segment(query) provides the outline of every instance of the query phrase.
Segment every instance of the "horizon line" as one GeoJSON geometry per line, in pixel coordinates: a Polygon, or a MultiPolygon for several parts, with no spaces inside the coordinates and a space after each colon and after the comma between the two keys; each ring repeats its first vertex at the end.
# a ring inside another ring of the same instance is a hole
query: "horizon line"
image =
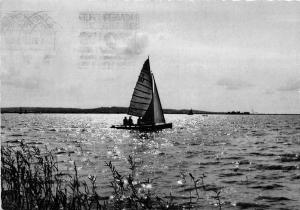
{"type": "MultiPolygon", "coordinates": [[[[190,108],[163,108],[163,110],[178,110],[176,111],[188,110],[192,109],[194,111],[200,111],[210,113],[219,113],[226,114],[232,112],[239,112],[242,114],[246,112],[249,112],[251,116],[252,115],[300,115],[300,113],[263,113],[257,112],[243,111],[238,110],[222,111],[209,111],[196,109],[190,108]]],[[[0,107],[2,114],[2,109],[17,108],[52,108],[71,109],[76,109],[85,110],[103,108],[127,108],[129,107],[121,106],[104,106],[89,108],[70,107],[54,106],[48,106],[50,107],[42,106],[8,106],[4,107],[0,107]]]]}

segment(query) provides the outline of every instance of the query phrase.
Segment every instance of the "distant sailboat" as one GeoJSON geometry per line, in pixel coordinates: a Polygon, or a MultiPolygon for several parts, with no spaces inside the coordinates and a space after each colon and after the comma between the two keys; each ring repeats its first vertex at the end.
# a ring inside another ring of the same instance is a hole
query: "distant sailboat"
{"type": "Polygon", "coordinates": [[[193,110],[191,108],[190,111],[189,110],[188,115],[193,115],[193,110]]]}
{"type": "Polygon", "coordinates": [[[113,125],[112,128],[120,129],[143,130],[157,130],[167,128],[172,128],[172,123],[166,123],[165,120],[157,88],[154,77],[150,69],[149,56],[144,64],[135,87],[127,114],[130,115],[141,117],[141,123],[138,125],[124,126],[126,125],[113,125]]]}

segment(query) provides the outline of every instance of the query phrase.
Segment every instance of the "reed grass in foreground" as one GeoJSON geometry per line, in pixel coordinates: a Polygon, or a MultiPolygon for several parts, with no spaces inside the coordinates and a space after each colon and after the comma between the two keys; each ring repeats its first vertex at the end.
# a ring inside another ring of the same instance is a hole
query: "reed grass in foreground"
{"type": "Polygon", "coordinates": [[[106,162],[105,165],[110,169],[112,176],[112,180],[110,184],[113,190],[110,197],[100,196],[97,191],[96,180],[96,176],[88,176],[90,184],[79,179],[76,166],[74,163],[74,174],[69,174],[60,172],[54,155],[49,151],[42,152],[38,147],[32,146],[28,146],[21,142],[19,147],[12,148],[1,146],[1,190],[2,208],[5,210],[31,210],[35,209],[52,210],[89,210],[112,209],[186,209],[199,208],[201,207],[199,190],[215,192],[216,207],[221,210],[220,188],[216,187],[212,187],[204,184],[204,174],[197,179],[191,174],[189,174],[192,183],[191,187],[186,190],[190,192],[189,201],[184,203],[177,203],[173,202],[174,196],[159,196],[152,193],[150,180],[142,181],[136,180],[135,174],[136,164],[131,156],[128,158],[130,173],[123,175],[118,172],[111,162],[106,162]]]}

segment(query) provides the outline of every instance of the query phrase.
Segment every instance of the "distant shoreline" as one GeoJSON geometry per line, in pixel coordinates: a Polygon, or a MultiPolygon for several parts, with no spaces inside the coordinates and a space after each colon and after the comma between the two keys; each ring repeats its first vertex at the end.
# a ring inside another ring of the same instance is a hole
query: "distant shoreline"
{"type": "MultiPolygon", "coordinates": [[[[5,108],[1,108],[1,113],[8,113],[31,114],[43,114],[41,113],[48,114],[126,114],[128,109],[127,107],[103,107],[86,109],[84,108],[71,108],[51,107],[3,107],[5,108]]],[[[280,114],[272,113],[267,114],[265,113],[254,113],[234,111],[232,112],[216,112],[197,110],[193,110],[193,114],[199,114],[222,115],[300,115],[300,114],[288,114],[284,113],[280,114]]],[[[167,114],[188,114],[190,111],[190,109],[164,109],[164,113],[167,114]]]]}
{"type": "MultiPolygon", "coordinates": [[[[126,114],[128,110],[128,107],[104,107],[85,109],[87,108],[72,108],[52,107],[3,107],[5,108],[1,108],[1,113],[18,113],[22,114],[33,113],[69,113],[88,114],[126,114]]],[[[188,114],[190,110],[191,109],[164,109],[164,113],[167,114],[188,114]]],[[[225,114],[225,112],[214,112],[197,110],[193,110],[194,115],[195,114],[225,114]]]]}

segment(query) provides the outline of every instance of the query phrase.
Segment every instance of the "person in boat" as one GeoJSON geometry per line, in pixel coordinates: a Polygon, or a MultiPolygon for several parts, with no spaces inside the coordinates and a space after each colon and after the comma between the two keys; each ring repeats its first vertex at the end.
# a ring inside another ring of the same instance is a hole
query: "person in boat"
{"type": "Polygon", "coordinates": [[[123,121],[123,125],[126,126],[128,125],[128,121],[127,117],[124,117],[123,121]]]}
{"type": "Polygon", "coordinates": [[[141,125],[141,122],[142,120],[140,116],[137,120],[137,125],[141,125]]]}
{"type": "Polygon", "coordinates": [[[128,124],[130,128],[133,124],[133,121],[131,117],[131,115],[128,120],[128,124]]]}

